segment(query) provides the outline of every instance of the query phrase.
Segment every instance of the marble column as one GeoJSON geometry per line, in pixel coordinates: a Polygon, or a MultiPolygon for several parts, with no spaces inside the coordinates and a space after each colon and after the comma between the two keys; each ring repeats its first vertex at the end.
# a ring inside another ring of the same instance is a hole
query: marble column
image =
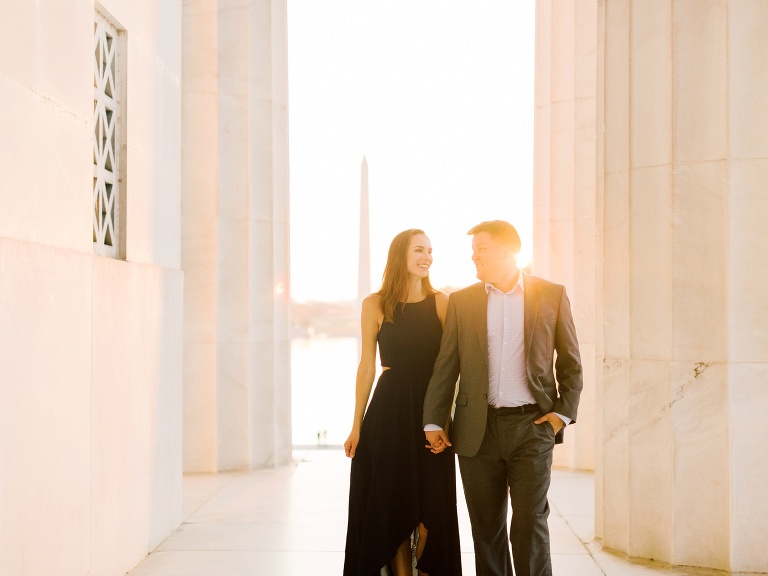
{"type": "Polygon", "coordinates": [[[768,476],[768,463],[757,441],[768,431],[768,330],[768,274],[760,263],[768,257],[763,228],[768,215],[764,189],[768,185],[766,83],[768,6],[762,1],[686,0],[642,2],[607,0],[599,4],[598,49],[598,205],[602,207],[602,293],[602,325],[598,327],[598,355],[602,362],[601,417],[597,533],[606,547],[679,565],[701,566],[738,572],[768,571],[768,553],[762,543],[768,539],[768,497],[762,485],[768,476]]]}
{"type": "Polygon", "coordinates": [[[729,237],[727,260],[728,351],[729,477],[731,533],[730,542],[732,570],[768,572],[768,550],[764,544],[768,539],[768,498],[765,487],[768,476],[768,460],[761,449],[760,440],[768,435],[768,340],[768,247],[765,230],[768,219],[768,122],[768,46],[765,41],[768,30],[768,4],[759,0],[729,2],[728,23],[728,112],[729,156],[728,171],[730,190],[727,208],[729,237]]]}
{"type": "Polygon", "coordinates": [[[290,461],[292,449],[290,410],[289,259],[289,215],[287,43],[287,0],[249,0],[248,7],[249,146],[250,324],[250,416],[252,423],[250,435],[250,461],[252,467],[283,464],[290,461]]]}
{"type": "Polygon", "coordinates": [[[248,122],[249,112],[249,55],[248,0],[218,0],[217,37],[217,86],[218,144],[217,203],[217,254],[216,301],[218,313],[216,318],[217,446],[217,467],[223,470],[250,468],[250,435],[249,334],[249,171],[250,139],[248,122]]]}
{"type": "Polygon", "coordinates": [[[183,377],[184,413],[183,440],[184,470],[189,471],[217,471],[217,367],[217,273],[218,251],[217,222],[218,156],[216,152],[218,137],[218,59],[217,0],[184,0],[182,11],[182,69],[181,208],[181,257],[184,276],[184,316],[183,377]]]}
{"type": "Polygon", "coordinates": [[[187,299],[185,303],[185,470],[190,471],[238,470],[283,464],[291,459],[289,309],[289,254],[286,1],[220,0],[185,0],[184,5],[184,115],[183,164],[184,192],[183,253],[187,299]]]}
{"type": "Polygon", "coordinates": [[[584,0],[537,0],[536,13],[535,138],[534,169],[534,239],[532,269],[534,274],[565,285],[571,302],[583,361],[585,384],[580,403],[577,424],[566,430],[566,442],[555,449],[555,465],[575,469],[595,469],[595,386],[596,226],[596,173],[595,169],[596,75],[595,65],[597,8],[595,2],[584,0]]]}

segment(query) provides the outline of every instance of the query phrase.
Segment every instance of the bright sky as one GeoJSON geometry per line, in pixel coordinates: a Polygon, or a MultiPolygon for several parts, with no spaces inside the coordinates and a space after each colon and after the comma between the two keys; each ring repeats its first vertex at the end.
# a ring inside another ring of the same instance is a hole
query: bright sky
{"type": "Polygon", "coordinates": [[[466,286],[476,281],[467,229],[484,220],[505,219],[515,224],[523,241],[522,259],[529,259],[532,240],[533,103],[535,1],[531,0],[288,0],[291,227],[291,290],[294,301],[350,300],[357,297],[360,173],[363,156],[368,157],[369,175],[372,291],[378,290],[389,244],[396,233],[409,228],[423,228],[432,242],[434,261],[430,274],[434,286],[466,286]]]}

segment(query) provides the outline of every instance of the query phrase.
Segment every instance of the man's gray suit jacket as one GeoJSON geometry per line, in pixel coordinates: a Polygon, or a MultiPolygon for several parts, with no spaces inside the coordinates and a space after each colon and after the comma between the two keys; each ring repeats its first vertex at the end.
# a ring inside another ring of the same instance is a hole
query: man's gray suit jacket
{"type": "MultiPolygon", "coordinates": [[[[488,411],[488,392],[487,295],[484,283],[480,282],[450,295],[441,346],[425,398],[423,423],[443,425],[448,419],[455,395],[455,410],[449,435],[456,454],[463,456],[475,456],[484,436],[488,411]]],[[[569,301],[563,286],[526,274],[524,278],[524,350],[527,365],[528,385],[542,413],[556,412],[575,421],[582,384],[582,370],[577,338],[569,301]]],[[[562,442],[562,429],[556,438],[556,442],[562,442]]]]}

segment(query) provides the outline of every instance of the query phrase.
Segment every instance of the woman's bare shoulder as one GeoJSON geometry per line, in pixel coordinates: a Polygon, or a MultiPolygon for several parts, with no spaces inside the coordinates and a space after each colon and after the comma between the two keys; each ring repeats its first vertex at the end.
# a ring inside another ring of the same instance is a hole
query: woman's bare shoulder
{"type": "Polygon", "coordinates": [[[362,303],[364,307],[378,307],[381,302],[381,295],[378,293],[372,293],[363,299],[362,303]]]}
{"type": "Polygon", "coordinates": [[[448,295],[442,292],[438,291],[435,295],[435,302],[437,313],[442,322],[445,320],[446,313],[448,306],[448,302],[449,298],[448,295]]]}
{"type": "Polygon", "coordinates": [[[364,316],[368,315],[377,318],[379,326],[381,323],[381,294],[375,293],[364,298],[362,302],[361,311],[364,316]]]}

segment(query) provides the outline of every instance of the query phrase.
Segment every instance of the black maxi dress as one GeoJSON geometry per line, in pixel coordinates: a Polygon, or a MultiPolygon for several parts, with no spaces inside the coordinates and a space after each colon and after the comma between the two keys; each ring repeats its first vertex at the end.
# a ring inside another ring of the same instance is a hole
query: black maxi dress
{"type": "Polygon", "coordinates": [[[456,505],[456,486],[454,452],[449,448],[437,456],[428,450],[422,424],[423,401],[440,345],[442,327],[436,311],[435,298],[432,294],[422,301],[398,307],[391,323],[384,322],[378,335],[381,366],[390,368],[381,374],[362,423],[360,438],[351,466],[348,526],[343,576],[379,576],[381,569],[389,564],[399,547],[421,522],[428,530],[426,545],[418,564],[419,569],[433,576],[454,576],[462,574],[456,505]]]}

